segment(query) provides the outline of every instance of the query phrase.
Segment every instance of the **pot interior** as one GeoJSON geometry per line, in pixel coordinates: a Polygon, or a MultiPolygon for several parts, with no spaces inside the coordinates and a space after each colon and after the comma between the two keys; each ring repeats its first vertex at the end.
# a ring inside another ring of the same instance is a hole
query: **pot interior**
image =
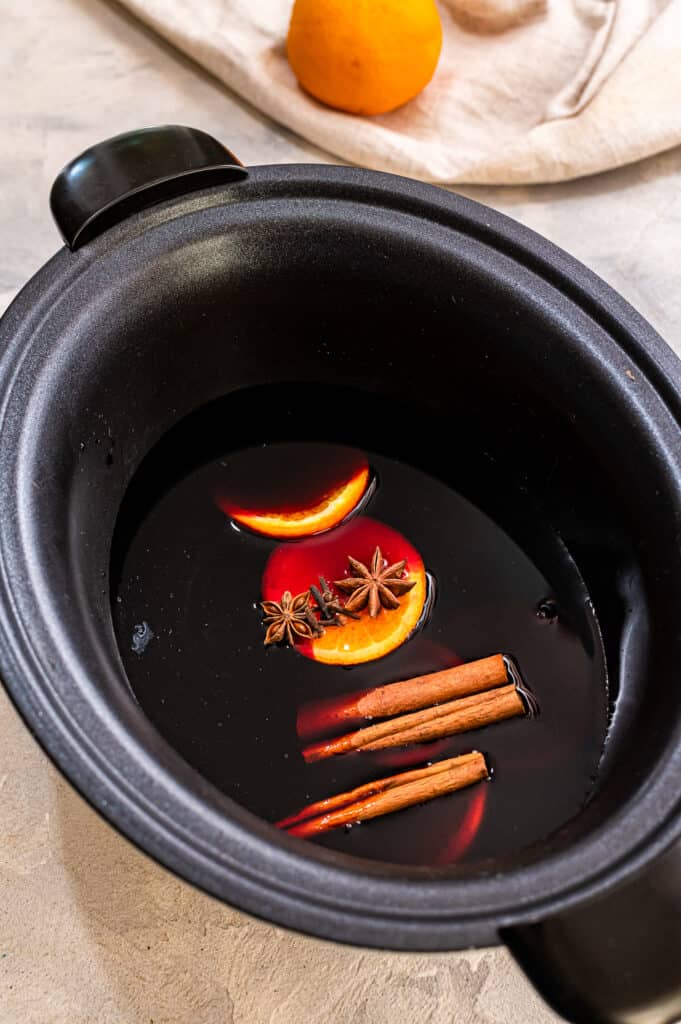
{"type": "MultiPolygon", "coordinates": [[[[616,366],[606,352],[606,333],[597,321],[527,267],[439,224],[424,226],[408,215],[392,227],[374,208],[308,200],[263,214],[254,201],[241,211],[199,208],[181,233],[170,223],[98,260],[74,288],[87,294],[50,369],[52,384],[35,415],[50,436],[49,459],[69,500],[48,512],[54,531],[68,538],[68,571],[81,613],[117,672],[115,700],[139,700],[159,731],[143,738],[153,758],[166,740],[228,795],[240,801],[233,774],[219,763],[220,742],[230,746],[228,721],[215,710],[233,681],[226,648],[222,677],[201,682],[176,672],[171,641],[167,645],[168,692],[163,694],[160,665],[142,681],[144,656],[130,652],[131,630],[145,619],[140,606],[115,610],[128,585],[126,560],[148,516],[178,480],[233,450],[274,441],[314,441],[353,446],[375,458],[400,463],[449,488],[503,533],[549,586],[572,637],[591,665],[589,723],[565,717],[564,742],[579,761],[581,728],[595,747],[594,782],[578,807],[531,842],[469,851],[455,869],[471,875],[518,867],[574,845],[635,802],[670,741],[681,698],[665,649],[673,628],[668,581],[661,575],[670,534],[665,475],[651,455],[651,435],[638,407],[626,359],[616,366]]],[[[488,608],[490,642],[470,606],[454,641],[438,632],[437,642],[466,661],[508,646],[488,608]]],[[[560,799],[560,770],[537,762],[543,800],[560,799]]],[[[569,685],[572,668],[542,640],[546,671],[569,685]]],[[[512,598],[513,566],[502,564],[488,591],[512,598]]],[[[256,578],[243,597],[253,617],[252,638],[261,641],[256,578]]],[[[523,747],[532,756],[532,723],[503,723],[523,747]]],[[[372,665],[359,686],[388,681],[385,659],[372,665]]],[[[261,755],[254,735],[252,772],[277,770],[271,758],[261,755]]],[[[526,592],[527,629],[546,630],[526,592]]],[[[518,790],[512,812],[519,820],[535,813],[518,790]]],[[[333,849],[379,858],[380,852],[350,843],[333,849]]],[[[357,687],[337,666],[332,689],[357,687]]],[[[418,656],[413,674],[445,667],[418,656]]],[[[273,651],[276,676],[292,652],[273,651]]],[[[495,574],[483,542],[479,564],[495,574]]],[[[289,807],[305,802],[306,793],[290,794],[289,807]]],[[[158,645],[163,624],[149,622],[158,645]]],[[[268,816],[255,798],[246,807],[268,816]]],[[[245,673],[247,662],[240,655],[233,664],[245,673]]],[[[384,859],[419,862],[412,854],[384,859]]],[[[215,638],[220,610],[209,624],[215,638]]],[[[159,587],[168,583],[158,565],[159,587]]],[[[471,749],[475,737],[454,750],[471,749]]]]}
{"type": "Polygon", "coordinates": [[[477,750],[483,751],[493,779],[356,828],[350,825],[321,832],[315,841],[347,855],[419,865],[476,863],[523,852],[577,815],[592,794],[608,722],[606,672],[599,630],[586,587],[564,545],[527,494],[461,431],[439,445],[428,441],[445,433],[445,424],[425,408],[414,413],[408,395],[381,395],[320,381],[313,385],[264,385],[235,391],[181,420],[146,457],[127,492],[116,527],[111,576],[114,622],[125,671],[141,707],[176,751],[222,791],[267,821],[277,822],[306,805],[390,775],[477,750]],[[303,751],[316,741],[369,724],[361,718],[332,722],[349,695],[498,653],[513,657],[540,711],[459,735],[307,763],[303,751]],[[285,589],[297,594],[324,579],[343,578],[349,553],[369,564],[377,543],[389,564],[405,556],[420,555],[427,569],[424,606],[417,595],[371,620],[367,611],[326,631],[319,642],[298,638],[297,649],[264,647],[259,598],[279,601],[285,589]],[[281,508],[287,496],[305,502],[322,480],[344,477],[367,458],[373,479],[357,511],[332,529],[292,541],[254,532],[229,515],[229,495],[260,494],[265,508],[281,508]],[[418,621],[407,641],[381,656],[368,637],[389,638],[405,618],[409,625],[413,600],[418,621]],[[524,550],[503,525],[523,539],[524,550]]]}

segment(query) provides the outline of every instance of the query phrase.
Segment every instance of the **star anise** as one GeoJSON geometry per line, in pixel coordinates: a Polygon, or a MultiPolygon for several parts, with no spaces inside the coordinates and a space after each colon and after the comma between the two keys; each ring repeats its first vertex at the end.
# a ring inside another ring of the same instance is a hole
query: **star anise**
{"type": "Polygon", "coordinates": [[[379,546],[375,548],[370,568],[348,555],[348,562],[355,575],[341,580],[334,581],[334,585],[339,589],[351,595],[346,602],[345,609],[350,612],[359,610],[368,605],[369,614],[373,619],[378,615],[382,607],[395,610],[399,605],[398,597],[409,591],[416,584],[403,576],[406,565],[406,559],[386,566],[379,546]]]}
{"type": "Polygon", "coordinates": [[[313,631],[308,615],[309,610],[310,592],[306,591],[293,597],[290,591],[285,591],[282,595],[280,602],[270,601],[261,601],[261,606],[266,615],[262,623],[267,626],[267,630],[264,641],[265,645],[275,644],[285,640],[292,647],[297,637],[308,639],[313,636],[313,631]]]}

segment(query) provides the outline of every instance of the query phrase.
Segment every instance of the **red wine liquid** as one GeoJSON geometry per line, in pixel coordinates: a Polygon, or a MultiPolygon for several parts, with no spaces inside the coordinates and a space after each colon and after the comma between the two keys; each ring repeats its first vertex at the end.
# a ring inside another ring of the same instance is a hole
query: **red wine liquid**
{"type": "Polygon", "coordinates": [[[123,661],[136,698],[158,730],[192,766],[226,794],[271,823],[310,803],[404,768],[479,748],[494,769],[491,781],[370,822],[324,834],[313,842],[356,856],[414,865],[447,865],[512,855],[553,833],[580,811],[593,789],[607,725],[607,687],[598,628],[583,582],[564,548],[521,493],[504,493],[510,519],[535,551],[531,559],[501,524],[467,498],[446,478],[373,450],[295,440],[231,449],[223,437],[205,447],[193,427],[177,428],[163,455],[148,457],[134,482],[122,514],[114,552],[114,622],[123,661]],[[220,506],[223,494],[242,489],[245,503],[266,505],[268,472],[282,508],[299,506],[301,493],[312,502],[322,480],[326,487],[366,459],[373,472],[375,489],[361,513],[398,531],[419,551],[432,580],[432,606],[425,621],[406,643],[383,658],[350,668],[319,663],[291,649],[264,646],[259,604],[264,568],[279,541],[236,528],[220,506]],[[349,756],[305,764],[297,728],[298,711],[309,703],[425,673],[499,652],[514,656],[541,709],[537,719],[518,718],[429,745],[349,756]]]}

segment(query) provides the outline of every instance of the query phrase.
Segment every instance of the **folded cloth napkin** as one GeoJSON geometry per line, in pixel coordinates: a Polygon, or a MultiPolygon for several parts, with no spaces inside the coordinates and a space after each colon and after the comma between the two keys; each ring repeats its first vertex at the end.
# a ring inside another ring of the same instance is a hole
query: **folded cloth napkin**
{"type": "MultiPolygon", "coordinates": [[[[416,99],[388,115],[361,118],[327,108],[300,89],[287,61],[284,44],[293,0],[121,0],[127,8],[266,114],[341,158],[360,165],[441,183],[534,183],[569,179],[625,164],[681,143],[681,0],[533,0],[527,17],[504,31],[485,31],[467,15],[481,0],[439,0],[444,33],[441,59],[432,81],[416,99]]],[[[508,6],[510,0],[485,0],[484,6],[508,6]]]]}

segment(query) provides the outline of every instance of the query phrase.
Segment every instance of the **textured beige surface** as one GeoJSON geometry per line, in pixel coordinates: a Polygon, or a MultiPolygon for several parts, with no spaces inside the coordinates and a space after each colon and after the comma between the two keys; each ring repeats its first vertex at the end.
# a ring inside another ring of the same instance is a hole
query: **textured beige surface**
{"type": "MultiPolygon", "coordinates": [[[[343,948],[287,933],[220,906],[158,868],[110,829],[65,784],[35,744],[4,697],[0,698],[0,1024],[301,1024],[550,1024],[555,1021],[502,950],[433,957],[390,955],[343,948]]],[[[0,309],[59,244],[46,207],[49,184],[63,162],[96,139],[140,125],[172,121],[194,124],[223,138],[248,163],[329,159],[257,115],[121,15],[91,0],[0,0],[0,309]]],[[[674,151],[643,164],[578,184],[528,189],[466,190],[471,194],[519,218],[572,251],[614,284],[681,350],[681,152],[674,151]]]]}
{"type": "MultiPolygon", "coordinates": [[[[463,28],[448,0],[439,0],[444,42],[437,68],[425,91],[398,109],[377,117],[360,118],[323,106],[300,89],[288,61],[284,44],[292,0],[121,0],[130,10],[265,113],[343,158],[377,169],[443,183],[529,183],[559,181],[619,166],[671,147],[681,142],[681,111],[677,100],[681,87],[681,0],[547,0],[544,11],[506,32],[480,33],[463,28]]],[[[507,6],[509,0],[486,0],[486,8],[507,6]]],[[[359,11],[372,9],[371,2],[357,5],[359,11]]]]}

